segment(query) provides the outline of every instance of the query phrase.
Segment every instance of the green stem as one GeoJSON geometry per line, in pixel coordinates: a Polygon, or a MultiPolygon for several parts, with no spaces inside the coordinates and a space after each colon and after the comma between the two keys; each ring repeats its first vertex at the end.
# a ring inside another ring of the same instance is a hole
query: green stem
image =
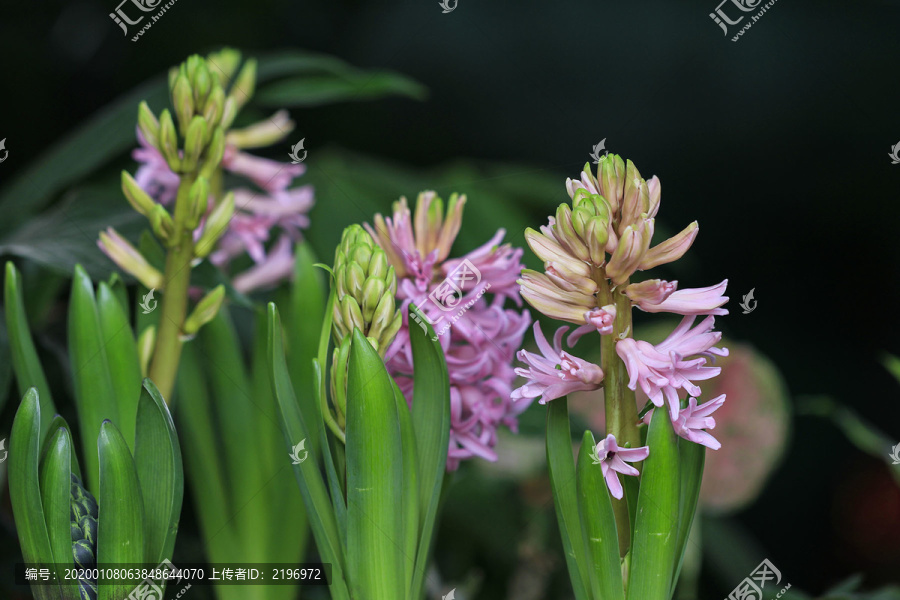
{"type": "Polygon", "coordinates": [[[161,303],[161,312],[156,343],[150,365],[149,376],[155,383],[164,399],[168,402],[174,385],[181,353],[181,334],[186,314],[191,272],[191,263],[194,257],[193,231],[184,227],[185,220],[190,210],[189,192],[196,179],[196,174],[185,174],[180,182],[176,201],[174,218],[175,230],[173,237],[175,244],[169,247],[164,276],[164,287],[161,303]]]}
{"type": "MultiPolygon", "coordinates": [[[[601,337],[601,367],[604,372],[604,387],[606,430],[615,436],[618,444],[623,447],[639,447],[640,441],[635,394],[627,386],[628,377],[624,362],[617,355],[615,346],[620,334],[630,335],[632,323],[630,302],[627,297],[610,289],[609,282],[602,272],[596,278],[599,286],[597,297],[598,307],[614,304],[617,310],[613,333],[601,337]]],[[[613,499],[613,509],[616,517],[620,554],[624,558],[630,546],[630,535],[631,527],[626,497],[620,500],[613,499]]],[[[621,285],[627,285],[627,281],[621,285]]]]}

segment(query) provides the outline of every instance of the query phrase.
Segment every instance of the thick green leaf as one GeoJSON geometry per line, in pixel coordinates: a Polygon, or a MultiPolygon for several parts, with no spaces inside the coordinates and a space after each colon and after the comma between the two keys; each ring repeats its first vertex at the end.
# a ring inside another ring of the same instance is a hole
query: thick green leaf
{"type": "MultiPolygon", "coordinates": [[[[249,379],[241,350],[241,346],[227,307],[223,306],[215,318],[201,329],[197,340],[202,362],[211,390],[220,447],[223,453],[218,460],[224,460],[226,481],[229,487],[229,494],[235,507],[243,507],[263,488],[270,475],[260,468],[257,455],[246,450],[255,446],[256,422],[262,409],[258,406],[266,399],[252,399],[249,379]]],[[[241,532],[243,540],[249,540],[265,531],[265,515],[257,511],[247,511],[231,524],[241,532]]]]}
{"type": "MultiPolygon", "coordinates": [[[[56,565],[71,565],[73,558],[73,551],[70,519],[71,489],[71,464],[73,451],[71,438],[67,428],[61,427],[51,432],[49,448],[40,466],[40,477],[41,495],[45,521],[52,551],[52,562],[56,565]]],[[[63,573],[56,573],[57,580],[60,584],[63,596],[69,600],[80,600],[78,584],[64,583],[63,573]]]]}
{"type": "Polygon", "coordinates": [[[566,398],[558,398],[547,404],[547,460],[554,502],[569,573],[576,599],[581,600],[590,598],[590,584],[587,570],[590,563],[582,532],[577,494],[576,476],[566,398]]]}
{"type": "MultiPolygon", "coordinates": [[[[70,442],[73,438],[71,430],[64,418],[59,415],[55,415],[51,421],[50,426],[50,431],[55,432],[61,428],[66,430],[70,442]]],[[[44,439],[40,457],[42,462],[50,451],[54,442],[49,435],[44,439]]],[[[82,478],[76,454],[74,451],[70,452],[71,462],[70,460],[71,471],[80,479],[82,478]]]]}
{"type": "MultiPolygon", "coordinates": [[[[258,407],[266,412],[257,418],[257,452],[260,468],[271,474],[263,490],[252,500],[247,509],[259,512],[263,517],[263,530],[259,538],[259,549],[255,555],[247,553],[247,561],[272,562],[302,562],[310,535],[303,501],[286,458],[285,450],[277,415],[277,407],[271,387],[267,356],[267,318],[264,311],[256,311],[251,371],[252,393],[258,407]]],[[[295,597],[297,592],[286,585],[280,592],[282,596],[295,597]]]]}
{"type": "Polygon", "coordinates": [[[605,600],[625,600],[616,523],[609,492],[603,476],[601,466],[592,462],[591,451],[596,444],[591,431],[585,431],[577,462],[577,488],[579,511],[584,533],[584,541],[590,560],[588,571],[593,598],[605,600]]]}
{"type": "MultiPolygon", "coordinates": [[[[446,468],[450,426],[450,389],[447,369],[443,351],[430,325],[423,320],[426,331],[410,330],[410,340],[414,364],[414,379],[412,421],[416,445],[420,530],[420,534],[411,593],[411,598],[419,598],[422,594],[428,559],[433,539],[446,468]]],[[[417,310],[411,304],[409,311],[417,310]]]]}
{"type": "MultiPolygon", "coordinates": [[[[305,415],[310,415],[308,420],[312,422],[312,415],[320,415],[320,408],[317,400],[312,361],[317,355],[320,330],[325,319],[325,301],[327,293],[322,270],[313,265],[317,262],[308,241],[296,245],[295,256],[294,277],[290,290],[289,309],[285,314],[285,322],[288,350],[288,362],[293,386],[297,395],[301,411],[305,415]]],[[[309,432],[312,436],[308,443],[312,447],[319,447],[319,434],[318,427],[309,432]]]]}
{"type": "Polygon", "coordinates": [[[254,99],[263,106],[284,107],[309,107],[340,102],[368,100],[397,95],[420,100],[427,96],[427,88],[407,77],[387,71],[368,72],[353,70],[348,70],[338,75],[305,75],[279,81],[263,86],[254,99]]]}
{"type": "Polygon", "coordinates": [[[413,582],[419,536],[419,504],[417,480],[417,468],[416,439],[409,407],[405,398],[396,382],[392,380],[392,384],[397,413],[399,418],[402,447],[402,495],[401,512],[403,516],[403,565],[404,571],[403,578],[410,598],[418,597],[411,587],[413,582]]]}
{"type": "Polygon", "coordinates": [[[141,372],[136,343],[127,315],[118,298],[105,282],[100,282],[97,295],[97,305],[102,337],[109,364],[109,370],[114,396],[118,409],[118,417],[117,426],[120,427],[130,448],[134,448],[134,427],[138,406],[138,399],[141,394],[141,372]]]}
{"type": "Polygon", "coordinates": [[[402,484],[403,470],[401,433],[391,378],[378,354],[358,329],[353,330],[348,369],[346,451],[348,520],[347,562],[353,593],[362,598],[403,598],[407,588],[403,581],[403,519],[398,508],[402,506],[402,484]]]}
{"type": "MultiPolygon", "coordinates": [[[[37,390],[32,388],[27,390],[16,414],[10,439],[9,482],[11,503],[24,562],[29,563],[45,563],[53,561],[53,553],[48,532],[43,513],[43,504],[39,482],[39,465],[41,445],[40,433],[41,411],[37,390]]],[[[36,586],[33,590],[37,600],[64,600],[60,588],[52,586],[36,586]]]]}
{"type": "Polygon", "coordinates": [[[96,496],[98,492],[99,464],[94,444],[99,435],[102,422],[107,419],[117,423],[120,416],[110,374],[105,343],[95,301],[93,285],[87,273],[81,267],[76,267],[71,289],[68,323],[68,341],[76,405],[78,412],[82,441],[84,445],[85,467],[88,489],[96,496]]]}
{"type": "Polygon", "coordinates": [[[9,395],[10,389],[14,374],[10,344],[6,329],[6,322],[4,318],[0,320],[0,413],[2,413],[9,395]]]}
{"type": "Polygon", "coordinates": [[[233,560],[231,552],[238,544],[229,521],[238,509],[232,503],[223,470],[226,465],[222,458],[223,452],[215,430],[216,420],[197,344],[191,343],[183,346],[173,406],[179,422],[179,429],[185,449],[183,456],[187,472],[187,478],[203,534],[208,557],[211,562],[227,562],[233,560]]]}
{"type": "Polygon", "coordinates": [[[678,441],[666,410],[655,410],[648,430],[647,444],[650,448],[649,457],[644,460],[631,551],[631,568],[628,580],[628,600],[668,600],[671,596],[671,583],[677,560],[678,512],[680,493],[680,481],[678,441]]]}
{"type": "MultiPolygon", "coordinates": [[[[679,512],[678,533],[676,541],[676,563],[672,581],[672,590],[677,583],[692,526],[696,515],[705,460],[705,446],[690,442],[684,439],[678,439],[678,448],[680,459],[680,475],[679,512]]],[[[699,544],[699,540],[693,543],[699,544]]]]}
{"type": "MultiPolygon", "coordinates": [[[[135,463],[124,438],[112,422],[105,420],[101,425],[97,443],[100,470],[97,559],[98,567],[114,566],[115,564],[152,562],[144,553],[143,514],[143,501],[135,463]]],[[[121,600],[129,595],[139,580],[116,580],[104,579],[99,586],[99,600],[121,600]]]]}
{"type": "Polygon", "coordinates": [[[28,388],[35,388],[41,404],[41,439],[45,437],[49,429],[49,424],[56,412],[50,392],[49,386],[32,340],[25,309],[21,277],[12,262],[6,262],[4,298],[7,334],[9,339],[12,362],[18,384],[19,394],[24,396],[28,388]]]}
{"type": "Polygon", "coordinates": [[[0,238],[0,255],[7,254],[18,256],[35,262],[56,273],[69,275],[76,264],[80,264],[90,274],[97,279],[106,278],[114,265],[99,248],[96,242],[98,232],[110,226],[127,238],[133,237],[144,223],[140,215],[131,209],[115,186],[111,184],[86,186],[66,194],[60,202],[35,215],[15,229],[0,238]]]}
{"type": "MultiPolygon", "coordinates": [[[[318,460],[311,458],[293,467],[305,503],[318,550],[323,562],[330,562],[332,567],[331,595],[336,600],[346,600],[350,598],[344,573],[345,563],[333,510],[325,486],[318,468],[318,460]]],[[[300,441],[309,437],[309,430],[299,409],[287,369],[284,352],[281,321],[276,307],[271,302],[268,306],[268,320],[269,360],[275,397],[278,404],[280,420],[285,441],[288,450],[300,441]]]]}
{"type": "Polygon", "coordinates": [[[145,556],[148,562],[156,564],[165,559],[171,560],[182,506],[184,482],[180,447],[174,425],[168,407],[151,379],[144,379],[137,410],[134,455],[134,459],[143,498],[145,556]]]}

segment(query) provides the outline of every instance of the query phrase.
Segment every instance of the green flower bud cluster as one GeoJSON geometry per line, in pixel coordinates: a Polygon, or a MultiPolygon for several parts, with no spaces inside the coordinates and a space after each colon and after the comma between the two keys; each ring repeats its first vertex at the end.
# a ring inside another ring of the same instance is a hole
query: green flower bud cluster
{"type": "Polygon", "coordinates": [[[397,276],[384,251],[376,245],[369,233],[359,225],[352,225],[345,230],[335,255],[334,274],[336,293],[333,318],[334,324],[333,331],[337,345],[352,332],[354,327],[358,328],[370,341],[375,349],[383,356],[402,324],[402,317],[396,305],[397,276]]]}
{"type": "MultiPolygon", "coordinates": [[[[98,505],[91,493],[84,488],[80,479],[72,472],[70,491],[70,521],[74,567],[87,573],[96,566],[98,518],[98,505]]],[[[79,591],[82,598],[96,600],[98,592],[96,579],[79,579],[79,591]]]]}

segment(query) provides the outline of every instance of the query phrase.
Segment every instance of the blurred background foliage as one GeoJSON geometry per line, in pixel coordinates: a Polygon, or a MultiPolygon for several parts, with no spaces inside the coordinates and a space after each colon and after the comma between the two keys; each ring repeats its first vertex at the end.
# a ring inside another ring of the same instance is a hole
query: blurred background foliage
{"type": "MultiPolygon", "coordinates": [[[[818,595],[858,572],[864,589],[900,582],[900,488],[886,452],[900,440],[899,384],[881,363],[884,352],[900,354],[900,316],[892,309],[900,292],[898,166],[885,155],[899,139],[897,0],[842,2],[778,2],[735,44],[708,17],[716,2],[460,2],[454,13],[442,14],[436,2],[347,0],[323,2],[180,0],[136,44],[109,20],[114,0],[52,0],[38,4],[6,3],[0,23],[0,50],[4,57],[0,131],[10,155],[0,166],[0,255],[16,257],[23,274],[28,314],[52,386],[66,387],[65,325],[67,281],[76,261],[97,278],[113,269],[94,244],[99,228],[111,225],[136,240],[137,222],[119,190],[118,172],[136,168],[131,158],[137,102],[144,97],[157,111],[164,103],[164,71],[191,53],[210,51],[226,43],[261,59],[259,94],[241,117],[249,123],[287,105],[298,126],[291,140],[306,139],[308,174],[301,179],[317,189],[308,240],[327,263],[342,229],[426,188],[470,195],[454,256],[480,245],[502,226],[513,245],[524,245],[523,228],[539,226],[565,196],[564,177],[577,175],[596,142],[635,161],[645,176],[658,175],[664,187],[659,229],[675,231],[697,218],[702,232],[687,258],[657,274],[695,288],[729,278],[730,316],[718,320],[733,352],[717,385],[733,399],[716,432],[726,447],[709,460],[697,563],[700,598],[724,597],[763,557],[771,560],[793,586],[818,595]],[[745,316],[736,304],[753,287],[759,308],[745,316]],[[864,423],[875,423],[884,433],[874,436],[864,423]]],[[[543,462],[543,408],[536,405],[523,415],[520,436],[501,439],[499,464],[469,464],[456,475],[437,540],[437,563],[444,590],[456,584],[462,598],[564,598],[569,591],[543,462]]],[[[18,554],[8,500],[4,495],[0,552],[5,583],[18,554]]],[[[201,548],[195,518],[186,511],[174,562],[201,559],[201,548]]],[[[11,390],[4,325],[0,324],[0,406],[11,390]]],[[[596,427],[597,404],[582,403],[575,428],[596,427]]],[[[7,401],[0,417],[0,439],[8,432],[17,401],[7,401]]],[[[287,146],[270,157],[286,160],[287,146]]]]}

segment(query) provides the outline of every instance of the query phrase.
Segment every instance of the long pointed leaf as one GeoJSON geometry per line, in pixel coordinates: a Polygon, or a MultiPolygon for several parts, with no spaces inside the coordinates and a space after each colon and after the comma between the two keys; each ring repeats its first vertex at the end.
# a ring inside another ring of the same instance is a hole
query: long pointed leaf
{"type": "Polygon", "coordinates": [[[683,439],[678,439],[678,445],[680,460],[680,471],[681,475],[679,501],[679,514],[678,533],[676,541],[676,564],[671,585],[673,590],[677,583],[693,523],[696,515],[705,460],[706,447],[683,439]]]}
{"type": "Polygon", "coordinates": [[[106,418],[116,423],[119,419],[118,407],[110,375],[104,339],[97,310],[92,282],[87,274],[81,267],[77,266],[73,277],[68,320],[68,341],[75,395],[85,459],[85,467],[88,489],[96,496],[99,490],[99,464],[95,444],[100,432],[101,424],[106,418]]]}
{"type": "Polygon", "coordinates": [[[403,564],[404,570],[403,579],[409,592],[410,598],[414,597],[411,586],[414,575],[417,546],[419,542],[419,505],[417,479],[417,467],[416,440],[409,408],[405,398],[396,382],[392,381],[395,403],[399,419],[402,445],[402,494],[401,513],[403,517],[403,564]]]}
{"type": "Polygon", "coordinates": [[[178,427],[185,450],[183,457],[196,513],[199,519],[208,557],[211,562],[228,562],[232,560],[231,550],[239,542],[235,539],[229,521],[236,510],[231,499],[223,471],[224,463],[215,430],[216,419],[212,409],[210,395],[200,359],[200,354],[196,344],[186,344],[183,349],[177,381],[177,392],[174,399],[174,407],[179,423],[178,427]]]}
{"type": "Polygon", "coordinates": [[[589,561],[582,534],[576,486],[576,471],[573,457],[571,435],[566,398],[559,398],[548,403],[547,418],[547,454],[548,466],[555,507],[568,569],[576,599],[583,600],[590,598],[590,586],[587,568],[589,561]]]}
{"type": "Polygon", "coordinates": [[[631,568],[628,580],[628,600],[668,600],[671,596],[671,583],[676,561],[676,547],[678,532],[678,514],[680,479],[679,470],[678,441],[666,410],[655,410],[648,431],[647,444],[650,448],[650,454],[643,464],[631,554],[631,568]]]}
{"type": "Polygon", "coordinates": [[[589,576],[594,598],[598,600],[625,600],[616,524],[610,496],[600,465],[594,463],[590,456],[591,450],[596,444],[591,431],[585,431],[577,462],[577,486],[579,509],[584,530],[584,542],[590,557],[589,576]]]}
{"type": "Polygon", "coordinates": [[[127,315],[118,298],[105,282],[100,282],[97,295],[97,309],[112,387],[118,411],[117,425],[121,430],[130,448],[134,450],[134,427],[138,406],[138,399],[141,394],[141,374],[136,342],[127,315]]]}
{"type": "Polygon", "coordinates": [[[348,370],[346,445],[348,525],[347,562],[352,588],[357,596],[373,598],[402,598],[406,589],[403,580],[403,520],[397,508],[402,506],[402,444],[400,426],[391,379],[379,355],[358,329],[353,330],[348,370]]]}
{"type": "MultiPolygon", "coordinates": [[[[48,451],[40,467],[42,505],[52,552],[52,562],[56,565],[71,565],[73,557],[73,551],[70,519],[71,489],[71,464],[73,451],[72,441],[66,428],[61,427],[51,433],[48,451]]],[[[63,596],[69,600],[79,600],[80,596],[77,583],[70,583],[65,580],[62,573],[56,573],[56,581],[60,583],[63,596]]]]}
{"type": "MultiPolygon", "coordinates": [[[[9,481],[11,502],[23,557],[26,563],[45,563],[53,560],[53,554],[43,512],[43,505],[39,482],[39,464],[41,445],[40,436],[41,411],[37,389],[31,388],[26,393],[18,409],[13,425],[10,442],[9,481]]],[[[33,592],[38,600],[63,600],[61,590],[55,586],[35,586],[33,592]]]]}
{"type": "MultiPolygon", "coordinates": [[[[350,598],[344,570],[344,559],[337,527],[328,494],[318,469],[318,461],[311,458],[293,467],[307,510],[318,550],[324,562],[332,563],[332,576],[331,593],[334,600],[346,600],[350,598]]],[[[268,355],[272,378],[273,389],[278,406],[284,438],[288,448],[309,436],[308,430],[298,406],[287,370],[284,352],[281,322],[275,304],[269,303],[268,308],[268,355]]]]}
{"type": "MultiPolygon", "coordinates": [[[[151,562],[145,559],[143,528],[143,504],[140,485],[135,464],[124,438],[112,422],[106,420],[101,425],[97,445],[100,467],[100,490],[99,497],[97,559],[98,567],[113,567],[117,564],[151,562]]],[[[98,579],[99,600],[121,600],[129,595],[139,580],[124,580],[98,579]]]]}
{"type": "Polygon", "coordinates": [[[6,262],[4,298],[7,333],[9,340],[13,366],[16,376],[20,396],[24,396],[29,388],[35,388],[41,404],[41,438],[46,437],[50,423],[56,412],[48,383],[33,343],[25,309],[21,277],[12,262],[6,262]]]}
{"type": "MultiPolygon", "coordinates": [[[[429,324],[422,320],[426,331],[410,330],[410,339],[414,365],[414,378],[412,420],[415,435],[418,470],[420,535],[411,590],[411,598],[418,598],[422,596],[428,560],[435,530],[435,524],[440,507],[439,503],[442,496],[449,441],[450,419],[450,389],[446,364],[442,348],[429,324]]],[[[410,311],[418,310],[411,304],[410,311]]]]}
{"type": "Polygon", "coordinates": [[[142,386],[136,418],[134,459],[143,498],[145,556],[148,562],[157,564],[163,560],[172,558],[182,505],[184,484],[180,446],[172,419],[167,406],[156,387],[150,379],[144,379],[142,386]]]}

